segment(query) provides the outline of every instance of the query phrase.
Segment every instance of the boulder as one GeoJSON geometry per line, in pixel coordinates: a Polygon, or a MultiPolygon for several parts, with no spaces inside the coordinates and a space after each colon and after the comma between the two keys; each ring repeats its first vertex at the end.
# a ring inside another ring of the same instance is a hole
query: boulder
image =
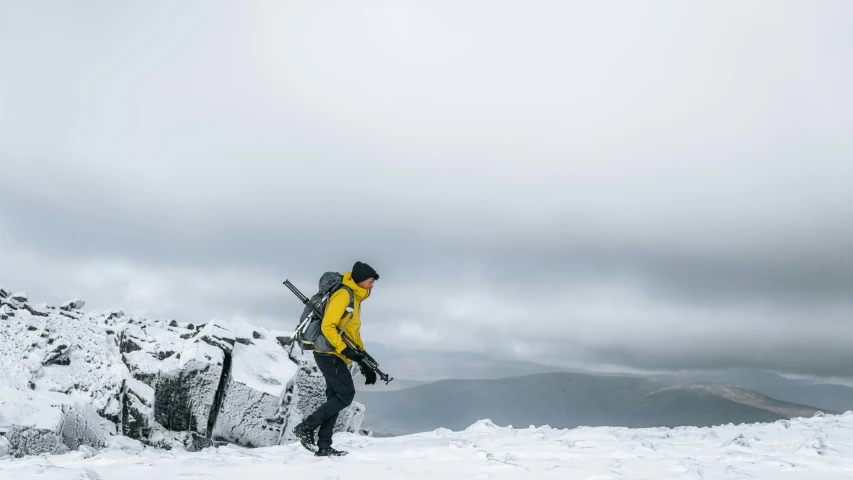
{"type": "Polygon", "coordinates": [[[11,295],[10,298],[17,301],[22,303],[26,303],[28,300],[28,296],[27,292],[23,291],[22,292],[18,292],[11,295]]]}
{"type": "Polygon", "coordinates": [[[225,366],[225,354],[220,349],[206,345],[201,342],[195,342],[182,353],[182,360],[177,369],[159,372],[154,388],[154,417],[165,429],[181,431],[191,431],[207,436],[208,423],[225,366]]]}
{"type": "Polygon", "coordinates": [[[85,301],[79,299],[75,299],[66,302],[61,305],[59,309],[66,311],[77,310],[82,309],[85,304],[85,301]]]}
{"type": "Polygon", "coordinates": [[[122,392],[121,434],[134,439],[145,440],[150,436],[154,422],[153,417],[154,391],[150,386],[133,378],[125,379],[122,392]]]}
{"type": "Polygon", "coordinates": [[[282,428],[265,420],[276,415],[282,402],[282,397],[289,388],[291,392],[297,365],[288,359],[287,354],[272,340],[257,340],[250,345],[239,342],[233,348],[229,374],[224,385],[224,393],[212,434],[212,438],[222,439],[248,447],[268,446],[278,444],[282,428]]]}
{"type": "Polygon", "coordinates": [[[0,432],[3,432],[8,443],[8,453],[16,457],[46,453],[58,455],[85,445],[95,448],[103,448],[106,444],[106,432],[104,420],[100,418],[90,404],[57,392],[39,392],[19,390],[10,388],[0,388],[0,432]]]}
{"type": "Polygon", "coordinates": [[[43,366],[52,365],[67,366],[71,364],[70,354],[73,349],[64,343],[55,344],[58,342],[53,342],[56,346],[46,354],[42,363],[43,366]]]}
{"type": "Polygon", "coordinates": [[[3,435],[0,435],[0,460],[5,456],[11,455],[11,446],[9,442],[4,433],[3,435]]]}
{"type": "Polygon", "coordinates": [[[230,371],[231,351],[234,344],[234,334],[212,321],[207,323],[192,340],[187,342],[180,354],[180,360],[174,369],[159,372],[154,389],[154,416],[158,423],[169,430],[190,431],[209,438],[213,429],[224,391],[224,377],[230,371]]]}

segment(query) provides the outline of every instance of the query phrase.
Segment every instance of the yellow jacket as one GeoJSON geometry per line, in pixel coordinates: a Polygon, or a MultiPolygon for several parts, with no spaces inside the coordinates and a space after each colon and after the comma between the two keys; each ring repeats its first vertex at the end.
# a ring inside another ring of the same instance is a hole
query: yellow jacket
{"type": "Polygon", "coordinates": [[[369,290],[360,287],[353,281],[351,272],[346,272],[343,276],[342,284],[353,290],[353,310],[351,314],[344,316],[344,312],[349,305],[350,297],[346,289],[341,288],[334,293],[328,302],[321,325],[321,332],[335,350],[334,352],[314,352],[334,355],[343,360],[347,365],[352,362],[341,354],[346,346],[338,331],[346,325],[344,333],[357,344],[360,348],[364,348],[360,333],[361,322],[360,318],[361,302],[369,296],[369,290]]]}

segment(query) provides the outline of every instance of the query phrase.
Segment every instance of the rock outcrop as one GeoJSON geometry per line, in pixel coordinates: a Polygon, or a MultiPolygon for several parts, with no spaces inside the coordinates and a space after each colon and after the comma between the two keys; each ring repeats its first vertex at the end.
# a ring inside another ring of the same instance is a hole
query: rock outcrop
{"type": "MultiPolygon", "coordinates": [[[[30,305],[28,296],[0,289],[0,386],[0,454],[22,455],[63,452],[84,445],[99,449],[109,435],[125,435],[153,447],[197,449],[229,442],[248,447],[270,446],[294,440],[290,429],[325,399],[324,382],[310,355],[289,357],[272,333],[262,329],[215,320],[199,325],[145,319],[116,311],[84,313],[82,300],[72,300],[59,307],[30,305]]],[[[339,415],[336,431],[359,432],[364,406],[355,403],[339,415]]]]}
{"type": "Polygon", "coordinates": [[[2,388],[0,392],[0,433],[5,437],[7,453],[17,457],[46,453],[51,454],[65,453],[82,445],[98,448],[105,446],[106,433],[105,422],[88,403],[74,400],[69,396],[54,392],[39,392],[2,388]]]}

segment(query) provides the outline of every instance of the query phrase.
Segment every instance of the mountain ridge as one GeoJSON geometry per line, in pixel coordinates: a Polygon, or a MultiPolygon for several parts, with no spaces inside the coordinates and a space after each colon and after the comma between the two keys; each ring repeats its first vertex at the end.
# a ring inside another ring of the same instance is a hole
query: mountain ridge
{"type": "Polygon", "coordinates": [[[582,426],[670,427],[679,426],[707,426],[730,423],[770,422],[782,419],[813,415],[822,410],[805,405],[792,404],[735,386],[711,383],[676,384],[635,376],[594,375],[566,372],[562,373],[546,373],[500,379],[466,380],[443,380],[402,390],[372,393],[360,391],[359,399],[366,407],[364,426],[386,434],[406,434],[438,428],[460,428],[475,421],[470,419],[486,417],[501,425],[547,425],[559,428],[572,428],[582,426]]]}

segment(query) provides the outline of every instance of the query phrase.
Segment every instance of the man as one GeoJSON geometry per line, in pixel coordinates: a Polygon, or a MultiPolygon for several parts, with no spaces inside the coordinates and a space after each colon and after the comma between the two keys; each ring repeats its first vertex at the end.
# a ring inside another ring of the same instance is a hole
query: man
{"type": "Polygon", "coordinates": [[[376,383],[376,373],[364,361],[364,356],[346,345],[341,337],[340,329],[363,350],[364,346],[360,336],[360,321],[361,302],[368,297],[379,275],[373,268],[363,262],[356,262],[351,271],[344,274],[341,288],[336,291],[330,298],[323,317],[321,330],[332,351],[313,350],[313,355],[317,365],[325,379],[327,401],[292,430],[305,448],[315,452],[314,431],[319,428],[315,455],[320,456],[341,456],[347,453],[332,448],[332,438],[334,426],[339,412],[351,404],[355,395],[355,389],[349,367],[352,362],[357,363],[366,379],[365,384],[370,385],[376,383]],[[352,292],[352,305],[349,292],[343,287],[348,287],[352,292]]]}

